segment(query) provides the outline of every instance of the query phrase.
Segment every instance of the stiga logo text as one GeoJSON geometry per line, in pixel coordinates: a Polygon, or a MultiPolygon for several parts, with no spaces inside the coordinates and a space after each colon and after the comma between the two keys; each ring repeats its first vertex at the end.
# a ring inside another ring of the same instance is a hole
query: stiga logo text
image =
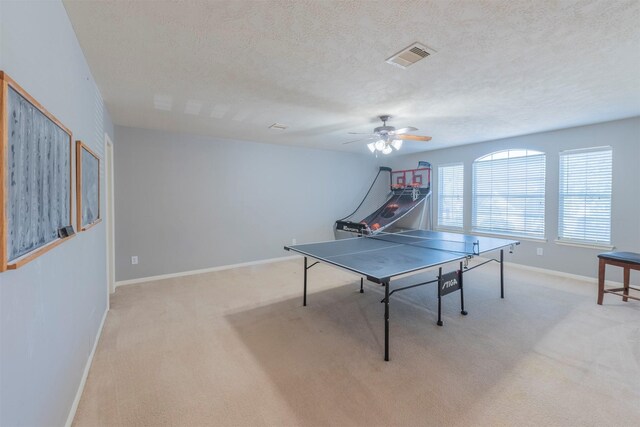
{"type": "Polygon", "coordinates": [[[441,295],[446,295],[453,292],[458,291],[461,287],[461,272],[456,270],[452,272],[442,275],[439,293],[441,295]]]}
{"type": "Polygon", "coordinates": [[[458,282],[456,278],[449,280],[444,282],[442,286],[442,290],[445,290],[449,288],[454,287],[458,285],[458,282]]]}

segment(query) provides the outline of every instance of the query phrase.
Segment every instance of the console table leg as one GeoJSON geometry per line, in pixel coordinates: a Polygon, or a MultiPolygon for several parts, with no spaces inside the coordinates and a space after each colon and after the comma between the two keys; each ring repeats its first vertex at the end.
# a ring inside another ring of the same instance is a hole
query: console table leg
{"type": "Polygon", "coordinates": [[[630,268],[625,266],[623,276],[624,277],[623,284],[624,288],[623,293],[625,296],[623,297],[623,301],[628,301],[629,290],[630,274],[630,268]]]}
{"type": "Polygon", "coordinates": [[[598,288],[598,297],[597,304],[602,305],[604,292],[605,272],[606,266],[606,262],[604,259],[600,259],[599,261],[599,265],[598,288]]]}

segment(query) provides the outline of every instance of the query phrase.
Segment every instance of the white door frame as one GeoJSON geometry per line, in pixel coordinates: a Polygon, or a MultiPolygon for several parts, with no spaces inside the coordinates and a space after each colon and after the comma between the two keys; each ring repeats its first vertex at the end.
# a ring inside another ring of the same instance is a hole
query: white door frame
{"type": "Polygon", "coordinates": [[[107,283],[107,295],[109,300],[109,295],[115,291],[115,253],[114,200],[114,177],[113,154],[113,143],[108,134],[105,132],[105,173],[106,189],[105,193],[106,199],[106,253],[107,283]]]}

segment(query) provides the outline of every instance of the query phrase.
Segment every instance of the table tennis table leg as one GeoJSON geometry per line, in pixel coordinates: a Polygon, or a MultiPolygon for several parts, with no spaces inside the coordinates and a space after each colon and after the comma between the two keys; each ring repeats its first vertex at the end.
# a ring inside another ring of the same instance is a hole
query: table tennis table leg
{"type": "Polygon", "coordinates": [[[439,326],[443,326],[443,322],[441,319],[441,302],[442,298],[441,294],[442,280],[442,267],[439,267],[438,277],[437,281],[438,285],[438,316],[437,325],[439,326]]]}
{"type": "Polygon", "coordinates": [[[467,311],[465,311],[464,306],[463,287],[463,262],[460,262],[460,272],[459,276],[460,280],[460,286],[461,306],[461,314],[464,315],[468,315],[467,311]]]}
{"type": "Polygon", "coordinates": [[[307,269],[308,271],[307,264],[307,257],[304,257],[304,282],[303,301],[303,306],[306,306],[307,290],[307,269]]]}
{"type": "Polygon", "coordinates": [[[389,362],[389,282],[382,283],[385,287],[385,316],[384,314],[385,320],[385,353],[384,360],[389,362]]]}
{"type": "Polygon", "coordinates": [[[504,299],[504,267],[503,269],[504,263],[504,251],[502,248],[500,251],[500,278],[501,294],[501,298],[504,299]]]}
{"type": "Polygon", "coordinates": [[[363,293],[364,292],[363,287],[363,279],[361,276],[360,281],[360,293],[363,293]]]}

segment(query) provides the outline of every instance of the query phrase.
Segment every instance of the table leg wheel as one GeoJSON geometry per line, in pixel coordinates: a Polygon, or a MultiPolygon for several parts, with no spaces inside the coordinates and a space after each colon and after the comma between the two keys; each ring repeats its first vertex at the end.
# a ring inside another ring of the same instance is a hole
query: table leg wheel
{"type": "Polygon", "coordinates": [[[461,314],[466,316],[468,313],[467,311],[463,310],[462,309],[461,314]]]}
{"type": "Polygon", "coordinates": [[[439,326],[443,326],[443,321],[439,320],[438,322],[437,320],[437,325],[439,326]]]}
{"type": "Polygon", "coordinates": [[[360,293],[364,293],[364,290],[362,289],[360,289],[360,293]]]}

